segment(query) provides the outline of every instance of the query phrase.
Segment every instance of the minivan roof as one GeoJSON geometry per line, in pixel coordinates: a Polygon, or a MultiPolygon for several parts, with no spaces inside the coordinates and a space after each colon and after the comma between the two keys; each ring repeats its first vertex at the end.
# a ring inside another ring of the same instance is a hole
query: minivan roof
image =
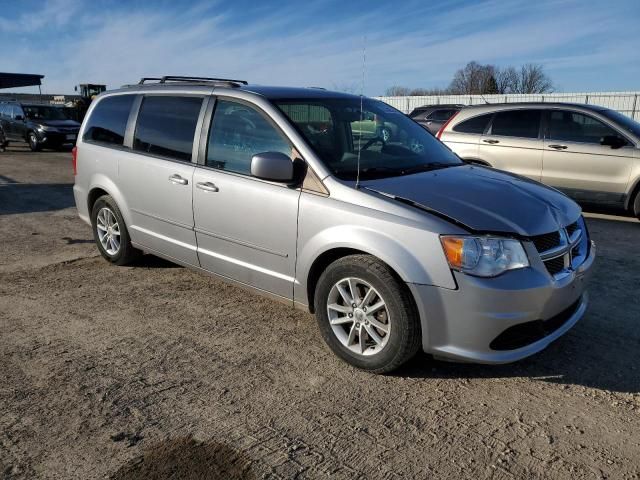
{"type": "MultiPolygon", "coordinates": [[[[254,93],[270,99],[302,99],[325,98],[359,98],[359,96],[346,93],[327,90],[319,87],[288,87],[282,86],[246,85],[239,84],[232,87],[221,82],[220,84],[212,84],[204,82],[200,83],[196,81],[190,82],[184,82],[175,81],[168,83],[152,83],[125,85],[118,91],[139,91],[164,89],[169,90],[173,90],[183,88],[196,89],[210,92],[213,87],[218,91],[230,90],[237,91],[245,91],[249,93],[254,93]]],[[[111,93],[115,91],[109,91],[105,93],[111,93]]]]}

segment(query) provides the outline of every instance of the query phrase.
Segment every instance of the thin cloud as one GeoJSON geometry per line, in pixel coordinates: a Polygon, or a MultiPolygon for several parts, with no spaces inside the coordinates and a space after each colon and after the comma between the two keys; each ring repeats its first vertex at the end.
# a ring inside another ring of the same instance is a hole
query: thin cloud
{"type": "Polygon", "coordinates": [[[605,9],[575,1],[507,2],[492,0],[475,4],[436,3],[413,1],[393,6],[369,2],[361,12],[339,14],[335,2],[316,2],[309,5],[238,7],[223,3],[201,2],[186,8],[174,3],[149,6],[145,4],[109,4],[110,8],[91,7],[102,12],[99,16],[82,15],[74,0],[48,0],[43,8],[48,11],[58,11],[63,3],[69,7],[46,26],[52,33],[45,44],[30,41],[41,27],[21,15],[16,20],[0,19],[0,30],[21,28],[23,41],[15,43],[2,63],[17,71],[31,71],[35,68],[46,75],[45,89],[52,92],[69,92],[74,84],[84,82],[106,83],[112,88],[135,81],[140,77],[170,74],[210,75],[244,78],[256,83],[330,87],[335,84],[360,84],[362,65],[362,49],[367,48],[367,76],[365,94],[380,94],[391,84],[414,86],[446,86],[454,71],[470,60],[503,64],[519,64],[542,59],[552,77],[569,88],[584,89],[576,72],[592,63],[600,68],[616,69],[616,62],[625,61],[626,67],[617,69],[630,84],[638,74],[639,54],[629,47],[635,44],[633,15],[625,15],[625,10],[637,9],[632,2],[605,9]]]}

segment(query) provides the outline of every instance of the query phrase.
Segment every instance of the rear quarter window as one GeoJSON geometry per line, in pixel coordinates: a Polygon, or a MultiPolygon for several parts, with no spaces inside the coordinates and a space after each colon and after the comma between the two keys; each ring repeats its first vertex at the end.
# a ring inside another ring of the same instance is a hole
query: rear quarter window
{"type": "Polygon", "coordinates": [[[456,132],[462,133],[477,134],[483,134],[493,114],[489,112],[489,114],[480,115],[461,122],[453,127],[452,130],[456,132]]]}
{"type": "Polygon", "coordinates": [[[83,141],[96,142],[111,145],[122,146],[124,141],[125,132],[129,115],[135,96],[136,95],[118,95],[104,98],[94,108],[88,120],[83,137],[83,141]]]}

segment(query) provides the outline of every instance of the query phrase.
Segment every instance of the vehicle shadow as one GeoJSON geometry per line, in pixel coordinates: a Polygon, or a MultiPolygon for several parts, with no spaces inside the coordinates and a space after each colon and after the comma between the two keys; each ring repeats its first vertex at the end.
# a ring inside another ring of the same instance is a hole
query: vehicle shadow
{"type": "Polygon", "coordinates": [[[55,211],[75,206],[75,202],[73,194],[73,184],[32,184],[12,182],[8,182],[0,185],[0,215],[55,211]]]}
{"type": "Polygon", "coordinates": [[[156,256],[152,254],[145,254],[141,256],[130,265],[133,267],[155,269],[161,269],[184,268],[177,264],[156,256]]]}
{"type": "Polygon", "coordinates": [[[212,442],[200,442],[188,437],[167,440],[153,445],[143,451],[142,455],[131,460],[111,476],[111,480],[156,480],[173,478],[185,480],[199,480],[246,479],[250,480],[256,478],[250,467],[251,461],[241,453],[223,444],[212,442]]]}

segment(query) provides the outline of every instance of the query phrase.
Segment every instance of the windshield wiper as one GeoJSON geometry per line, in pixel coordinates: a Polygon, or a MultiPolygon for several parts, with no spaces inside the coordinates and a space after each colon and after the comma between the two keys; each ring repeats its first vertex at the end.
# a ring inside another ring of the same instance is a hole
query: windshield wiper
{"type": "Polygon", "coordinates": [[[402,175],[406,175],[411,174],[436,170],[458,166],[463,165],[463,163],[452,163],[436,162],[432,162],[434,163],[425,164],[398,170],[402,172],[402,175]]]}

